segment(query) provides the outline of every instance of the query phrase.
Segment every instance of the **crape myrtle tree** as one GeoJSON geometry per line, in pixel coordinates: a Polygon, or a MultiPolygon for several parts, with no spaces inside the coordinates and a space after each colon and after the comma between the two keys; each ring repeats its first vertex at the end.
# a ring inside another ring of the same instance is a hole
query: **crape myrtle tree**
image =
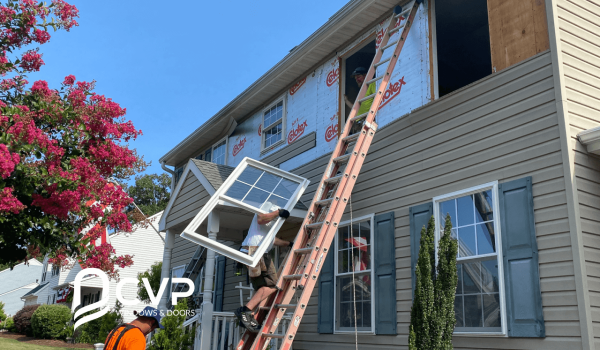
{"type": "Polygon", "coordinates": [[[452,336],[456,322],[454,307],[455,293],[458,280],[457,275],[456,259],[458,248],[458,242],[451,237],[451,217],[447,215],[445,221],[443,233],[438,244],[438,262],[436,267],[434,235],[435,221],[432,215],[426,227],[422,227],[419,254],[416,269],[416,283],[411,314],[409,341],[409,350],[452,350],[452,336]]]}
{"type": "Polygon", "coordinates": [[[132,201],[122,187],[111,183],[111,179],[122,182],[143,169],[146,163],[126,144],[141,134],[125,116],[126,110],[109,98],[94,92],[94,82],[78,81],[70,74],[58,89],[51,89],[45,81],[34,81],[30,88],[25,74],[40,70],[44,62],[38,48],[30,48],[45,43],[50,39],[49,29],[67,31],[77,25],[78,9],[62,0],[53,0],[49,5],[31,0],[0,1],[0,131],[0,264],[7,263],[13,265],[31,255],[50,254],[52,263],[64,265],[69,261],[79,261],[82,267],[95,267],[104,270],[111,277],[119,276],[115,266],[124,267],[132,264],[131,256],[117,256],[110,243],[94,244],[106,228],[128,232],[132,227],[123,211],[132,201]]]}

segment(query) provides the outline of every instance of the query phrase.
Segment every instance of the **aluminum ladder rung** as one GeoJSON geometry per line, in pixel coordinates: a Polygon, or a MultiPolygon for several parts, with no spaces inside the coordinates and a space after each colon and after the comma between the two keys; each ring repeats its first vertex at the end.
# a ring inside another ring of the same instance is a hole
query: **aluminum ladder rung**
{"type": "Polygon", "coordinates": [[[296,308],[297,306],[297,304],[275,304],[275,307],[278,308],[287,308],[285,309],[290,308],[296,308]]]}
{"type": "Polygon", "coordinates": [[[367,85],[371,85],[370,84],[379,80],[383,78],[385,76],[383,75],[378,77],[377,77],[367,82],[367,85]]]}
{"type": "Polygon", "coordinates": [[[301,279],[303,275],[301,274],[295,274],[293,275],[287,275],[283,276],[283,279],[288,280],[299,280],[301,279]]]}
{"type": "Polygon", "coordinates": [[[317,205],[321,207],[325,207],[331,204],[333,200],[333,198],[329,198],[321,200],[320,200],[314,203],[317,205]]]}
{"type": "Polygon", "coordinates": [[[394,16],[394,19],[396,19],[406,14],[407,13],[409,13],[412,8],[412,6],[410,7],[406,10],[405,10],[398,14],[394,16]]]}
{"type": "Polygon", "coordinates": [[[349,120],[350,122],[354,122],[364,118],[368,115],[369,112],[366,112],[364,113],[354,117],[349,120]]]}
{"type": "Polygon", "coordinates": [[[272,338],[283,339],[285,338],[285,334],[268,334],[262,333],[262,336],[265,337],[272,338]]]}
{"type": "Polygon", "coordinates": [[[361,133],[359,132],[358,132],[351,135],[347,136],[342,139],[342,141],[348,143],[354,141],[359,137],[361,133]]]}
{"type": "Polygon", "coordinates": [[[361,103],[367,100],[372,99],[375,97],[376,93],[374,94],[373,94],[366,96],[359,100],[360,104],[361,103]]]}
{"type": "Polygon", "coordinates": [[[313,229],[321,227],[323,224],[323,222],[315,222],[317,223],[308,224],[307,223],[306,228],[311,229],[313,229]]]}
{"type": "Polygon", "coordinates": [[[339,182],[343,176],[343,174],[341,174],[334,177],[329,178],[323,181],[326,182],[324,183],[330,184],[339,182]]]}
{"type": "Polygon", "coordinates": [[[395,41],[379,49],[383,51],[387,49],[388,48],[389,48],[398,44],[398,41],[395,41]]]}
{"type": "Polygon", "coordinates": [[[346,162],[347,162],[351,155],[352,154],[346,154],[341,156],[340,156],[333,159],[333,162],[342,164],[346,162]]]}
{"type": "Polygon", "coordinates": [[[374,65],[375,69],[376,68],[388,62],[389,61],[390,61],[392,56],[390,56],[390,57],[379,62],[375,64],[374,65]]]}
{"type": "Polygon", "coordinates": [[[314,249],[313,247],[308,247],[306,248],[302,248],[294,250],[294,253],[297,254],[307,254],[311,253],[314,249]]]}
{"type": "Polygon", "coordinates": [[[391,36],[396,32],[404,28],[405,27],[404,23],[403,25],[401,25],[393,29],[388,32],[388,35],[391,36]]]}

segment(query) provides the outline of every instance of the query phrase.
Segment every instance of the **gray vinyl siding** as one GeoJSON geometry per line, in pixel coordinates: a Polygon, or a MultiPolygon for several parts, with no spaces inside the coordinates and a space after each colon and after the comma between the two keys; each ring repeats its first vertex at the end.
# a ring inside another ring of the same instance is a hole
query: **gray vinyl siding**
{"type": "MultiPolygon", "coordinates": [[[[359,349],[407,349],[411,302],[411,295],[409,207],[430,201],[433,197],[495,180],[503,182],[527,176],[533,176],[534,209],[540,266],[541,287],[547,338],[538,339],[456,336],[453,341],[455,349],[580,349],[581,345],[563,171],[550,54],[545,52],[412,112],[377,132],[351,199],[354,217],[373,213],[378,214],[394,211],[395,220],[398,336],[359,335],[359,349]]],[[[354,344],[354,336],[317,333],[317,290],[315,290],[295,341],[294,349],[346,349],[354,344]]],[[[301,200],[310,202],[328,159],[323,157],[293,171],[312,182],[301,200]]]]}
{"type": "Polygon", "coordinates": [[[193,173],[189,172],[184,182],[180,191],[181,195],[176,199],[168,214],[165,229],[181,224],[192,219],[210,198],[210,196],[193,173]]]}
{"type": "Polygon", "coordinates": [[[600,3],[582,0],[566,1],[557,2],[559,37],[562,51],[564,88],[566,94],[568,115],[568,124],[570,137],[569,146],[573,156],[581,229],[583,237],[585,263],[596,349],[600,349],[600,158],[591,154],[576,140],[576,135],[580,132],[600,125],[600,38],[600,3]]]}

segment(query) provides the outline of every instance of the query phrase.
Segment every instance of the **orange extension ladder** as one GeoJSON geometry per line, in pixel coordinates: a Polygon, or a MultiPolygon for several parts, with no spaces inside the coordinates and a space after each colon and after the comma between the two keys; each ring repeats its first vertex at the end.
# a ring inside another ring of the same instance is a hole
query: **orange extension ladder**
{"type": "Polygon", "coordinates": [[[277,284],[279,291],[268,298],[264,306],[260,308],[255,318],[260,322],[265,320],[258,334],[245,331],[235,350],[264,350],[272,338],[281,339],[280,350],[288,350],[292,344],[332,242],[335,236],[337,228],[377,128],[375,120],[379,107],[419,6],[423,0],[415,0],[412,6],[404,11],[398,5],[390,18],[390,22],[363,83],[343,131],[334,150],[291,251],[286,259],[277,284]],[[288,308],[295,310],[285,334],[276,334],[277,327],[288,308]],[[373,102],[369,112],[360,115],[356,115],[361,103],[372,98],[373,102]],[[365,96],[368,85],[379,80],[382,80],[376,94],[365,96]],[[376,68],[389,62],[386,71],[382,76],[374,77],[376,68]],[[386,59],[381,59],[383,51],[396,45],[393,55],[386,59]],[[398,40],[388,45],[389,38],[399,30],[403,30],[398,40]],[[396,27],[398,20],[409,12],[409,16],[404,24],[396,27]],[[300,293],[297,304],[290,304],[296,292],[300,293]]]}

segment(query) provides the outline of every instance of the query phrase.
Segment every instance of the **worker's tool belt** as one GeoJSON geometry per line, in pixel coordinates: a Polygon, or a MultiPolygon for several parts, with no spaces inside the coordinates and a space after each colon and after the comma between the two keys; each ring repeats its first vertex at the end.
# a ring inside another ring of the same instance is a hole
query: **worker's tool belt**
{"type": "MultiPolygon", "coordinates": [[[[260,276],[263,271],[267,271],[267,265],[266,267],[264,256],[263,256],[255,267],[247,266],[249,273],[249,277],[255,278],[256,277],[260,276]]],[[[248,255],[253,256],[254,254],[258,248],[258,246],[252,246],[248,247],[242,247],[242,249],[247,249],[248,251],[248,255]]]]}

